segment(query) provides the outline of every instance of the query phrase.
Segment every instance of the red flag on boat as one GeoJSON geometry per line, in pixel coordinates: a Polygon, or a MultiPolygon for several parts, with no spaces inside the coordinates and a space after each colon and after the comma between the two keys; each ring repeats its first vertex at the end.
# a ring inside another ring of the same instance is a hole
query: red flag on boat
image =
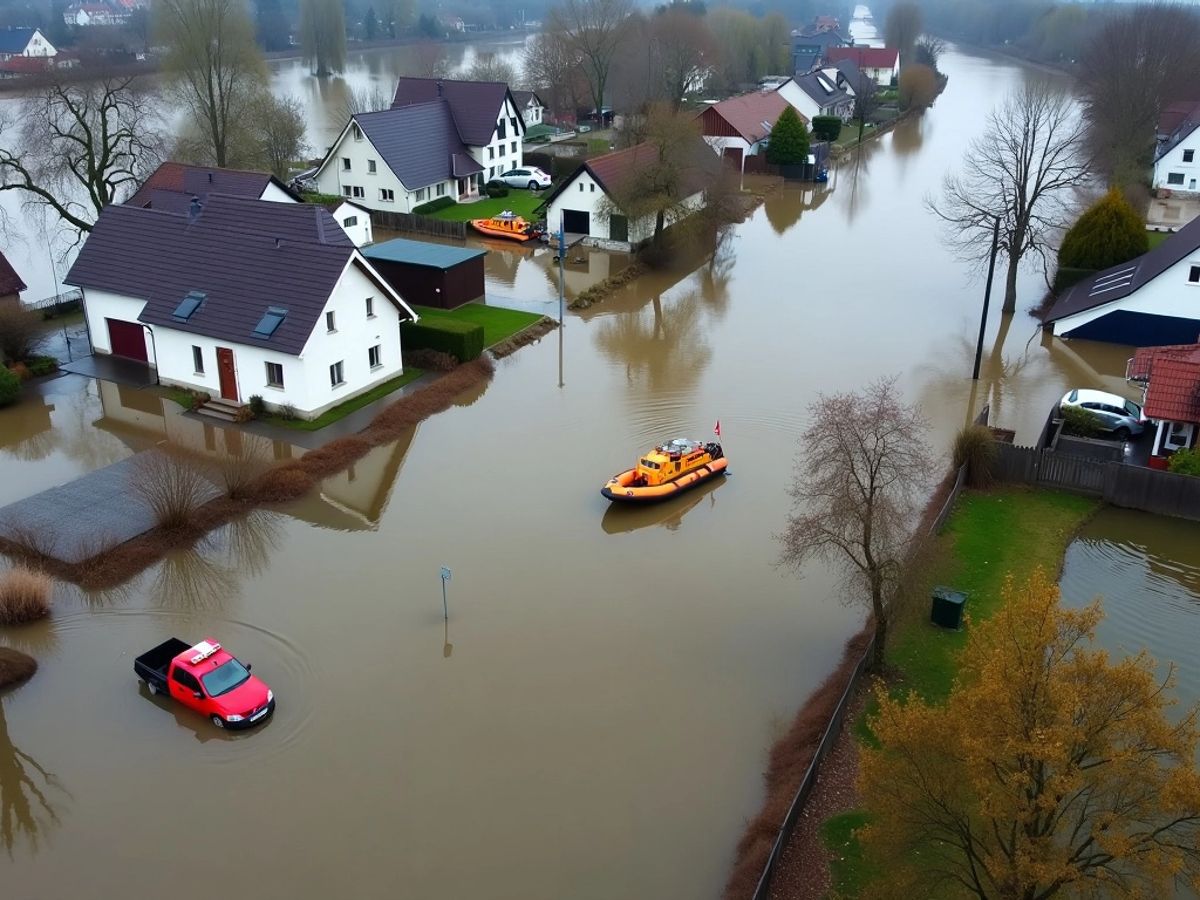
{"type": "Polygon", "coordinates": [[[720,437],[721,433],[720,423],[718,418],[715,425],[714,432],[716,436],[720,437]]]}

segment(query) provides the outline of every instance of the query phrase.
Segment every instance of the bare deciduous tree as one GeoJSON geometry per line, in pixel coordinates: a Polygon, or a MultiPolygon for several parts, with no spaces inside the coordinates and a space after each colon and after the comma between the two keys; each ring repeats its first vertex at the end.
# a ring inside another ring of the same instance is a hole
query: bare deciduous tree
{"type": "Polygon", "coordinates": [[[344,70],[346,61],[346,33],[345,12],[341,0],[300,0],[300,37],[305,59],[317,76],[323,77],[344,70]]]}
{"type": "Polygon", "coordinates": [[[886,46],[899,50],[901,66],[906,65],[922,32],[922,17],[919,5],[911,0],[903,0],[895,4],[887,13],[884,30],[886,46]]]}
{"type": "Polygon", "coordinates": [[[135,78],[108,78],[93,82],[54,84],[24,102],[19,117],[0,117],[0,191],[20,191],[28,203],[51,210],[78,232],[90,232],[94,220],[104,206],[125,198],[162,160],[165,147],[164,131],[152,97],[135,78]]]}
{"type": "Polygon", "coordinates": [[[794,508],[781,539],[783,546],[782,562],[794,568],[815,557],[842,566],[856,589],[865,590],[873,618],[875,635],[874,666],[882,664],[897,582],[915,522],[919,499],[934,461],[924,438],[929,426],[918,408],[901,402],[894,378],[877,380],[862,391],[820,396],[808,409],[812,424],[803,435],[803,452],[797,460],[791,493],[794,508]]]}
{"type": "Polygon", "coordinates": [[[557,32],[575,52],[588,82],[594,108],[598,112],[603,108],[612,62],[632,8],[629,0],[567,0],[550,11],[547,31],[557,32]]]}
{"type": "Polygon", "coordinates": [[[161,39],[169,48],[165,61],[167,72],[175,77],[178,97],[192,114],[195,128],[208,146],[208,154],[219,168],[229,165],[231,135],[242,125],[249,106],[265,84],[266,68],[262,55],[254,41],[254,29],[245,6],[240,0],[159,0],[156,6],[156,26],[161,39]]]}
{"type": "Polygon", "coordinates": [[[537,91],[555,116],[574,113],[588,93],[588,86],[578,62],[578,56],[567,36],[559,32],[550,31],[536,35],[528,44],[524,53],[523,68],[527,85],[537,91]]]}
{"type": "Polygon", "coordinates": [[[286,181],[293,163],[302,160],[308,149],[304,106],[300,100],[292,96],[279,97],[262,90],[251,107],[252,118],[250,132],[258,148],[258,157],[262,165],[282,180],[286,181]]]}
{"type": "Polygon", "coordinates": [[[493,53],[482,53],[477,55],[471,66],[467,70],[465,77],[471,80],[478,81],[501,82],[515,89],[517,80],[516,72],[513,66],[501,57],[493,53]]]}
{"type": "Polygon", "coordinates": [[[946,240],[963,258],[983,262],[990,254],[994,218],[1000,221],[1000,250],[1007,260],[1003,312],[1014,312],[1016,303],[1016,278],[1021,263],[1032,252],[1046,267],[1049,237],[1069,221],[1069,198],[1073,189],[1085,180],[1088,170],[1078,122],[1071,98],[1044,82],[1031,82],[1013,91],[990,116],[984,134],[972,141],[965,156],[963,173],[946,175],[940,198],[927,197],[926,206],[945,223],[946,240]]]}
{"type": "Polygon", "coordinates": [[[349,89],[343,101],[337,106],[332,114],[333,122],[339,130],[356,114],[374,112],[389,109],[394,98],[394,90],[389,90],[380,85],[349,89]]]}
{"type": "Polygon", "coordinates": [[[703,18],[690,12],[675,8],[670,8],[650,21],[650,38],[653,55],[653,67],[661,83],[664,96],[675,110],[679,109],[687,93],[699,87],[705,74],[714,63],[716,54],[715,41],[703,18]]]}
{"type": "Polygon", "coordinates": [[[444,44],[430,40],[419,42],[415,47],[412,55],[405,65],[405,74],[418,77],[443,78],[450,76],[450,68],[445,53],[444,44]]]}
{"type": "Polygon", "coordinates": [[[1079,74],[1084,96],[1083,103],[1093,147],[1115,184],[1132,184],[1142,180],[1151,157],[1156,121],[1165,104],[1175,100],[1193,99],[1200,76],[1200,15],[1180,6],[1145,4],[1108,19],[1081,56],[1079,74]]]}

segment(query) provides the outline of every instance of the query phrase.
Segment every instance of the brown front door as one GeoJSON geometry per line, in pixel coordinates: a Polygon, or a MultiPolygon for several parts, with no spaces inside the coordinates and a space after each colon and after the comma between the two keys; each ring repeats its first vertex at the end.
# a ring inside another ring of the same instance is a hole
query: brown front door
{"type": "Polygon", "coordinates": [[[218,347],[216,351],[221,397],[227,400],[238,402],[239,398],[236,381],[233,351],[227,348],[218,347]]]}

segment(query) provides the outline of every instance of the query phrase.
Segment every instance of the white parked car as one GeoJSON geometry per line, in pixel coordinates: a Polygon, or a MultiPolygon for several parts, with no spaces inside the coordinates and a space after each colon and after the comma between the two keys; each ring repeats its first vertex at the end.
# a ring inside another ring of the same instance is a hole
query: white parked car
{"type": "Polygon", "coordinates": [[[1146,422],[1142,409],[1137,404],[1118,395],[1098,390],[1084,389],[1076,389],[1067,393],[1060,402],[1060,408],[1072,406],[1089,410],[1098,417],[1101,429],[1122,440],[1128,440],[1131,436],[1142,435],[1146,422]]]}
{"type": "Polygon", "coordinates": [[[521,188],[526,188],[530,190],[541,190],[550,187],[552,181],[551,177],[541,169],[534,167],[512,169],[500,174],[494,179],[502,182],[510,187],[521,188]]]}

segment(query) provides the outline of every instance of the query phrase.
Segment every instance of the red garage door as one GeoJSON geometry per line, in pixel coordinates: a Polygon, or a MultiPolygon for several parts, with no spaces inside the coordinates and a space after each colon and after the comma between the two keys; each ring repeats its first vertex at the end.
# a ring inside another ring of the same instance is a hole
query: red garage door
{"type": "Polygon", "coordinates": [[[148,362],[148,356],[144,331],[140,324],[108,318],[106,320],[109,332],[111,351],[114,355],[125,357],[141,361],[148,362]]]}

